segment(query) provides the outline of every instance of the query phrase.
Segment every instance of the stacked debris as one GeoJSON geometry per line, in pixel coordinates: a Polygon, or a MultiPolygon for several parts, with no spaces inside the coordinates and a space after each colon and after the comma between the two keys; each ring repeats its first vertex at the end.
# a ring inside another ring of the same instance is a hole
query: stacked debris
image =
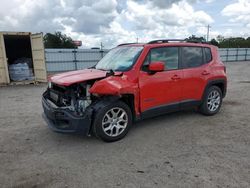
{"type": "Polygon", "coordinates": [[[21,59],[17,59],[14,63],[9,65],[9,74],[12,81],[19,81],[30,80],[34,80],[34,75],[32,69],[33,68],[32,64],[32,60],[29,58],[19,58],[21,59]]]}

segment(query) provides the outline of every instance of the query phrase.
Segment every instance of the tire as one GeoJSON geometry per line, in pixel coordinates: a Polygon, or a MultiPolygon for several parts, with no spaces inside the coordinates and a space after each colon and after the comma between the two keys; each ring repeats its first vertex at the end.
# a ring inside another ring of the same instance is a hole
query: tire
{"type": "Polygon", "coordinates": [[[222,103],[222,92],[220,88],[216,86],[212,86],[207,89],[203,98],[203,99],[202,103],[199,109],[200,113],[202,113],[204,115],[211,116],[217,114],[220,110],[222,103]]]}
{"type": "Polygon", "coordinates": [[[106,142],[112,142],[117,141],[125,137],[129,130],[132,124],[132,114],[130,109],[126,103],[120,101],[116,101],[116,102],[111,103],[100,109],[95,113],[95,117],[93,125],[93,132],[96,137],[101,139],[106,142]]]}

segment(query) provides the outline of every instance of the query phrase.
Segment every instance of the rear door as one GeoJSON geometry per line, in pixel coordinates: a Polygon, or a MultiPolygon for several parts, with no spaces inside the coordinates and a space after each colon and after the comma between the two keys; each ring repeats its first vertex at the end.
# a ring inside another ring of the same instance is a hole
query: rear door
{"type": "Polygon", "coordinates": [[[194,101],[193,102],[201,100],[203,93],[205,87],[210,74],[210,68],[208,63],[205,63],[205,58],[203,54],[203,48],[201,47],[194,47],[188,46],[190,47],[183,47],[181,48],[182,60],[183,76],[182,83],[183,87],[182,96],[182,102],[186,102],[184,101],[190,102],[194,101]]]}
{"type": "Polygon", "coordinates": [[[146,112],[148,116],[159,114],[170,111],[176,111],[179,107],[179,103],[181,95],[181,87],[180,83],[182,76],[182,70],[179,69],[179,47],[162,47],[160,48],[155,48],[151,49],[146,58],[141,69],[139,78],[140,96],[140,104],[141,112],[146,112]],[[152,74],[148,73],[148,68],[149,64],[156,61],[160,61],[165,63],[165,71],[152,74]]]}
{"type": "Polygon", "coordinates": [[[5,84],[10,82],[8,72],[7,62],[5,50],[4,38],[2,34],[0,34],[0,83],[4,83],[5,84]]]}
{"type": "Polygon", "coordinates": [[[47,82],[47,77],[45,61],[44,47],[43,38],[43,34],[41,33],[37,33],[39,34],[32,34],[31,37],[31,42],[32,52],[34,71],[36,81],[43,82],[47,82]]]}

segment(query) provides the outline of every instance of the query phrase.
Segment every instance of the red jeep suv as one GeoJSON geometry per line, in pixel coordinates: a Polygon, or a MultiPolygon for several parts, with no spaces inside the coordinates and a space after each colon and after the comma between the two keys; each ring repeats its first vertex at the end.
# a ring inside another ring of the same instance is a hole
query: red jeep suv
{"type": "Polygon", "coordinates": [[[49,80],[48,89],[44,92],[42,101],[44,112],[43,116],[51,129],[57,132],[70,133],[80,132],[87,135],[93,135],[107,142],[116,141],[124,137],[128,132],[130,128],[135,121],[187,108],[195,107],[204,115],[213,115],[219,112],[222,103],[222,99],[226,96],[227,81],[225,65],[220,60],[217,47],[208,44],[183,41],[163,40],[157,40],[144,44],[122,44],[113,49],[93,67],[87,69],[58,74],[53,76],[49,80]]]}

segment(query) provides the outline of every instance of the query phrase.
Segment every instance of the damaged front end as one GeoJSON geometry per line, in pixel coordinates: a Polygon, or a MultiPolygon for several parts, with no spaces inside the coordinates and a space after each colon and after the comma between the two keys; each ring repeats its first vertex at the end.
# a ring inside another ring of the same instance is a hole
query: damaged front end
{"type": "Polygon", "coordinates": [[[57,132],[68,133],[74,133],[78,132],[80,133],[89,134],[91,125],[92,115],[93,110],[90,106],[93,100],[93,96],[91,96],[89,92],[90,84],[84,83],[79,83],[68,86],[63,86],[52,83],[49,83],[49,87],[43,94],[42,103],[44,111],[43,117],[46,121],[51,129],[57,132]]]}

